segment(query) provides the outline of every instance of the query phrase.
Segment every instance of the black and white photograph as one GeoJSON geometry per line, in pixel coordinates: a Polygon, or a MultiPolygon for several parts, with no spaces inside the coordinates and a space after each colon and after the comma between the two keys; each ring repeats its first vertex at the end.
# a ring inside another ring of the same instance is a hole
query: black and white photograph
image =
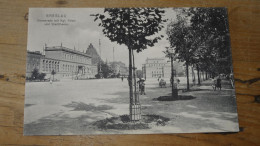
{"type": "Polygon", "coordinates": [[[200,7],[168,8],[140,8],[30,8],[28,16],[28,31],[24,115],[24,135],[92,135],[115,134],[159,134],[182,133],[238,132],[239,128],[232,63],[232,59],[227,9],[219,7],[204,8],[200,7]]]}

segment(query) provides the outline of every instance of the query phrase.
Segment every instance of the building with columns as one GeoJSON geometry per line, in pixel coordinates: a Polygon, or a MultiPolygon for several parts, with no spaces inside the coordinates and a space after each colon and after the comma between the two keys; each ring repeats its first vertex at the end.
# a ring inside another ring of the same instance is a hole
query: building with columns
{"type": "Polygon", "coordinates": [[[50,78],[51,76],[51,72],[54,71],[56,72],[55,77],[56,79],[67,78],[77,79],[94,78],[97,73],[97,65],[93,65],[91,61],[91,59],[92,59],[90,55],[83,52],[77,51],[73,49],[68,48],[61,45],[62,46],[55,46],[49,47],[45,46],[44,51],[44,55],[39,52],[34,52],[28,51],[27,54],[27,66],[26,77],[30,77],[33,70],[36,68],[38,69],[40,73],[46,73],[46,78],[50,78]]]}

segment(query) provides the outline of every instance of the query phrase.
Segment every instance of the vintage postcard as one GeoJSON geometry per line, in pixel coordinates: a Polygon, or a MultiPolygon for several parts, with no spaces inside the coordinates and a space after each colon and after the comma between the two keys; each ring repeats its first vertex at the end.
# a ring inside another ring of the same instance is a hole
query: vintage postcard
{"type": "Polygon", "coordinates": [[[30,8],[29,13],[26,74],[24,120],[24,135],[85,135],[108,134],[136,134],[181,133],[237,132],[239,131],[233,72],[227,9],[223,8],[30,8]]]}

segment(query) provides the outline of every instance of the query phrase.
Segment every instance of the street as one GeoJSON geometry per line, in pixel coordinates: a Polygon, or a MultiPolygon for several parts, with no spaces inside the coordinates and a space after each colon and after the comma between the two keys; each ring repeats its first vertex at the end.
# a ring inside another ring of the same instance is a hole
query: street
{"type": "MultiPolygon", "coordinates": [[[[155,126],[150,129],[142,130],[127,130],[129,131],[111,130],[104,131],[97,129],[89,128],[88,125],[96,121],[117,116],[129,114],[129,90],[126,78],[123,82],[118,78],[114,79],[73,80],[64,80],[60,82],[55,82],[51,84],[48,82],[32,82],[26,84],[25,113],[24,130],[25,134],[34,135],[57,135],[61,134],[65,135],[80,134],[99,134],[142,133],[187,133],[200,131],[205,132],[235,131],[238,129],[237,120],[235,93],[224,80],[223,91],[213,91],[211,85],[211,81],[204,81],[201,86],[193,86],[191,92],[185,92],[179,91],[179,95],[192,95],[194,99],[187,100],[165,101],[158,101],[153,99],[160,96],[171,95],[171,89],[168,84],[167,88],[159,88],[157,79],[151,79],[146,81],[146,95],[140,95],[140,102],[142,106],[142,115],[154,114],[170,118],[170,121],[164,126],[155,126]]],[[[179,87],[185,87],[184,83],[179,87]]]]}

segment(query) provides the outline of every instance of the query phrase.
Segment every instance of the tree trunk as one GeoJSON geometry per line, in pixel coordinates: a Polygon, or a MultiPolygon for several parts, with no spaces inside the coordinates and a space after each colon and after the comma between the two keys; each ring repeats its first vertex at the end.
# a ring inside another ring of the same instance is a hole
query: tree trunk
{"type": "Polygon", "coordinates": [[[134,89],[134,97],[133,99],[135,100],[132,100],[132,104],[130,104],[132,112],[131,110],[130,120],[131,119],[133,121],[139,121],[141,118],[141,106],[139,102],[139,93],[137,92],[136,85],[137,87],[136,82],[136,71],[135,64],[134,53],[132,49],[132,55],[133,59],[132,60],[133,69],[132,73],[133,71],[134,89]]]}
{"type": "Polygon", "coordinates": [[[173,61],[173,57],[171,54],[171,77],[172,91],[172,98],[177,98],[178,100],[178,90],[176,85],[175,87],[174,80],[174,74],[173,61]]]}
{"type": "Polygon", "coordinates": [[[200,79],[200,74],[199,67],[200,66],[196,65],[197,66],[197,70],[198,80],[198,85],[200,85],[201,84],[200,79]]]}
{"type": "Polygon", "coordinates": [[[194,67],[192,65],[192,82],[194,86],[195,84],[195,78],[194,67]]]}
{"type": "Polygon", "coordinates": [[[187,62],[186,64],[186,69],[187,83],[187,91],[189,91],[189,68],[187,67],[189,67],[187,62]]]}
{"type": "Polygon", "coordinates": [[[134,104],[137,104],[139,102],[137,98],[138,98],[136,86],[137,86],[136,83],[136,71],[135,64],[134,53],[132,49],[132,53],[133,61],[132,59],[133,63],[133,72],[134,86],[134,104]]]}
{"type": "Polygon", "coordinates": [[[133,91],[132,76],[132,52],[130,48],[129,49],[129,74],[128,79],[129,87],[129,91],[130,105],[129,104],[130,117],[132,115],[132,111],[133,97],[133,91]]]}

